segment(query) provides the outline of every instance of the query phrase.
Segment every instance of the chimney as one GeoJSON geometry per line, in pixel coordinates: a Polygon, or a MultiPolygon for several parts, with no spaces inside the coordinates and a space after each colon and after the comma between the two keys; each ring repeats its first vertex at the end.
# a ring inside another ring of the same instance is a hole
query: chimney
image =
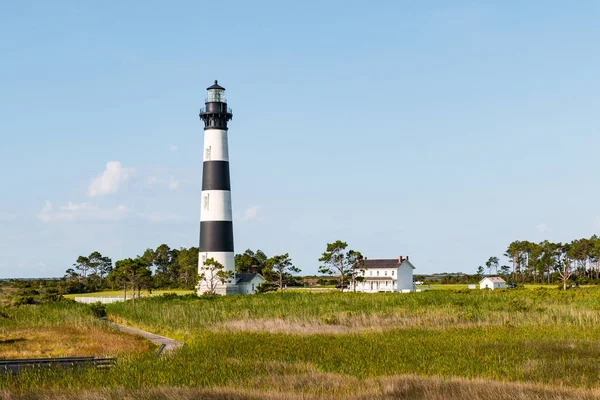
{"type": "Polygon", "coordinates": [[[251,269],[251,273],[258,273],[258,267],[256,266],[252,266],[251,269]]]}
{"type": "Polygon", "coordinates": [[[398,258],[398,262],[400,265],[403,261],[403,256],[399,256],[398,258]]]}
{"type": "Polygon", "coordinates": [[[409,259],[409,256],[406,256],[406,261],[410,260],[409,259]]]}
{"type": "Polygon", "coordinates": [[[367,260],[367,257],[364,257],[364,260],[367,260]]]}

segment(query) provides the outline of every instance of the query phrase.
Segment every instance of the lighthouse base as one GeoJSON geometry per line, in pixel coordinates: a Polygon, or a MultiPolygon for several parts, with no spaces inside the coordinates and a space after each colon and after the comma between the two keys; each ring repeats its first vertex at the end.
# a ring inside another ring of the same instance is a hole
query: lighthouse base
{"type": "Polygon", "coordinates": [[[213,294],[220,295],[226,295],[226,296],[239,294],[239,290],[237,285],[233,283],[223,284],[218,283],[211,289],[205,282],[201,282],[196,286],[197,294],[200,295],[207,294],[212,292],[213,294]]]}

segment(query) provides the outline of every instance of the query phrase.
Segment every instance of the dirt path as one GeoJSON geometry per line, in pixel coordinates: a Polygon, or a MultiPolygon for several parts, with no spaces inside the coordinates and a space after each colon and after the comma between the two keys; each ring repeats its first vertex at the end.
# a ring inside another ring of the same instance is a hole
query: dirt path
{"type": "Polygon", "coordinates": [[[131,334],[140,335],[149,340],[160,345],[165,344],[164,352],[170,352],[184,345],[184,343],[162,336],[123,325],[111,322],[112,325],[121,331],[131,334]]]}

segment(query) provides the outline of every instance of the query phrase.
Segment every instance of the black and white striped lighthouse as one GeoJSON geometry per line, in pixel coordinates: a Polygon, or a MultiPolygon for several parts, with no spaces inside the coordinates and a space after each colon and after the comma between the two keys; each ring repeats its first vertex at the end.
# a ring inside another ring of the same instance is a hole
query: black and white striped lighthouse
{"type": "MultiPolygon", "coordinates": [[[[228,121],[232,119],[232,110],[226,106],[225,89],[215,80],[213,85],[207,88],[208,93],[205,103],[205,107],[200,110],[200,118],[204,123],[204,142],[200,232],[199,255],[199,265],[200,273],[205,260],[212,258],[224,265],[225,270],[235,272],[230,177],[228,149],[228,121]]],[[[225,285],[218,283],[216,293],[225,295],[238,293],[234,278],[232,282],[225,285]]],[[[208,291],[207,282],[203,281],[198,285],[198,294],[208,291]]]]}

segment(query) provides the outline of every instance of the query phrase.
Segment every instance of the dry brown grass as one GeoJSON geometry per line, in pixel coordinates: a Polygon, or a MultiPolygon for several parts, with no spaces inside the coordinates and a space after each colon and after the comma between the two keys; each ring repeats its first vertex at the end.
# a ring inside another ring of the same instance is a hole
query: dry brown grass
{"type": "Polygon", "coordinates": [[[215,331],[254,331],[276,333],[303,334],[309,335],[314,334],[339,334],[380,332],[391,329],[418,327],[428,329],[462,328],[498,325],[504,324],[504,319],[481,321],[466,321],[459,316],[437,315],[423,316],[392,314],[385,315],[373,314],[348,315],[344,313],[339,313],[317,320],[298,320],[277,318],[265,319],[246,319],[225,321],[211,329],[215,331]]]}
{"type": "Polygon", "coordinates": [[[116,356],[122,354],[133,354],[151,351],[155,346],[139,337],[122,333],[105,326],[90,326],[80,325],[78,326],[46,327],[33,327],[29,328],[19,327],[11,329],[0,330],[0,358],[27,358],[50,357],[90,356],[116,356]]]}
{"type": "Polygon", "coordinates": [[[450,328],[463,328],[493,326],[550,326],[556,324],[557,320],[567,319],[571,323],[583,326],[594,326],[600,323],[600,313],[596,310],[579,310],[564,306],[558,306],[551,312],[543,312],[527,314],[519,314],[502,311],[488,311],[483,318],[458,310],[452,313],[434,308],[412,312],[405,310],[396,310],[384,313],[356,313],[340,312],[328,314],[322,317],[304,318],[267,318],[257,319],[243,318],[221,322],[209,329],[215,331],[252,331],[276,333],[303,334],[330,334],[365,333],[380,332],[392,329],[417,328],[438,330],[450,328]]]}
{"type": "Polygon", "coordinates": [[[451,378],[428,377],[409,375],[364,380],[333,374],[311,373],[305,375],[277,378],[277,382],[257,380],[255,388],[238,388],[230,387],[208,388],[181,388],[167,387],[137,390],[131,390],[124,388],[112,388],[93,390],[78,390],[72,391],[44,390],[18,393],[12,392],[0,392],[0,398],[8,400],[43,400],[48,399],[71,400],[97,400],[154,399],[187,400],[196,399],[241,400],[278,399],[289,400],[304,399],[341,398],[352,400],[383,399],[441,400],[452,399],[489,400],[503,399],[518,400],[560,400],[588,400],[600,398],[600,389],[576,389],[530,384],[451,378]]]}

